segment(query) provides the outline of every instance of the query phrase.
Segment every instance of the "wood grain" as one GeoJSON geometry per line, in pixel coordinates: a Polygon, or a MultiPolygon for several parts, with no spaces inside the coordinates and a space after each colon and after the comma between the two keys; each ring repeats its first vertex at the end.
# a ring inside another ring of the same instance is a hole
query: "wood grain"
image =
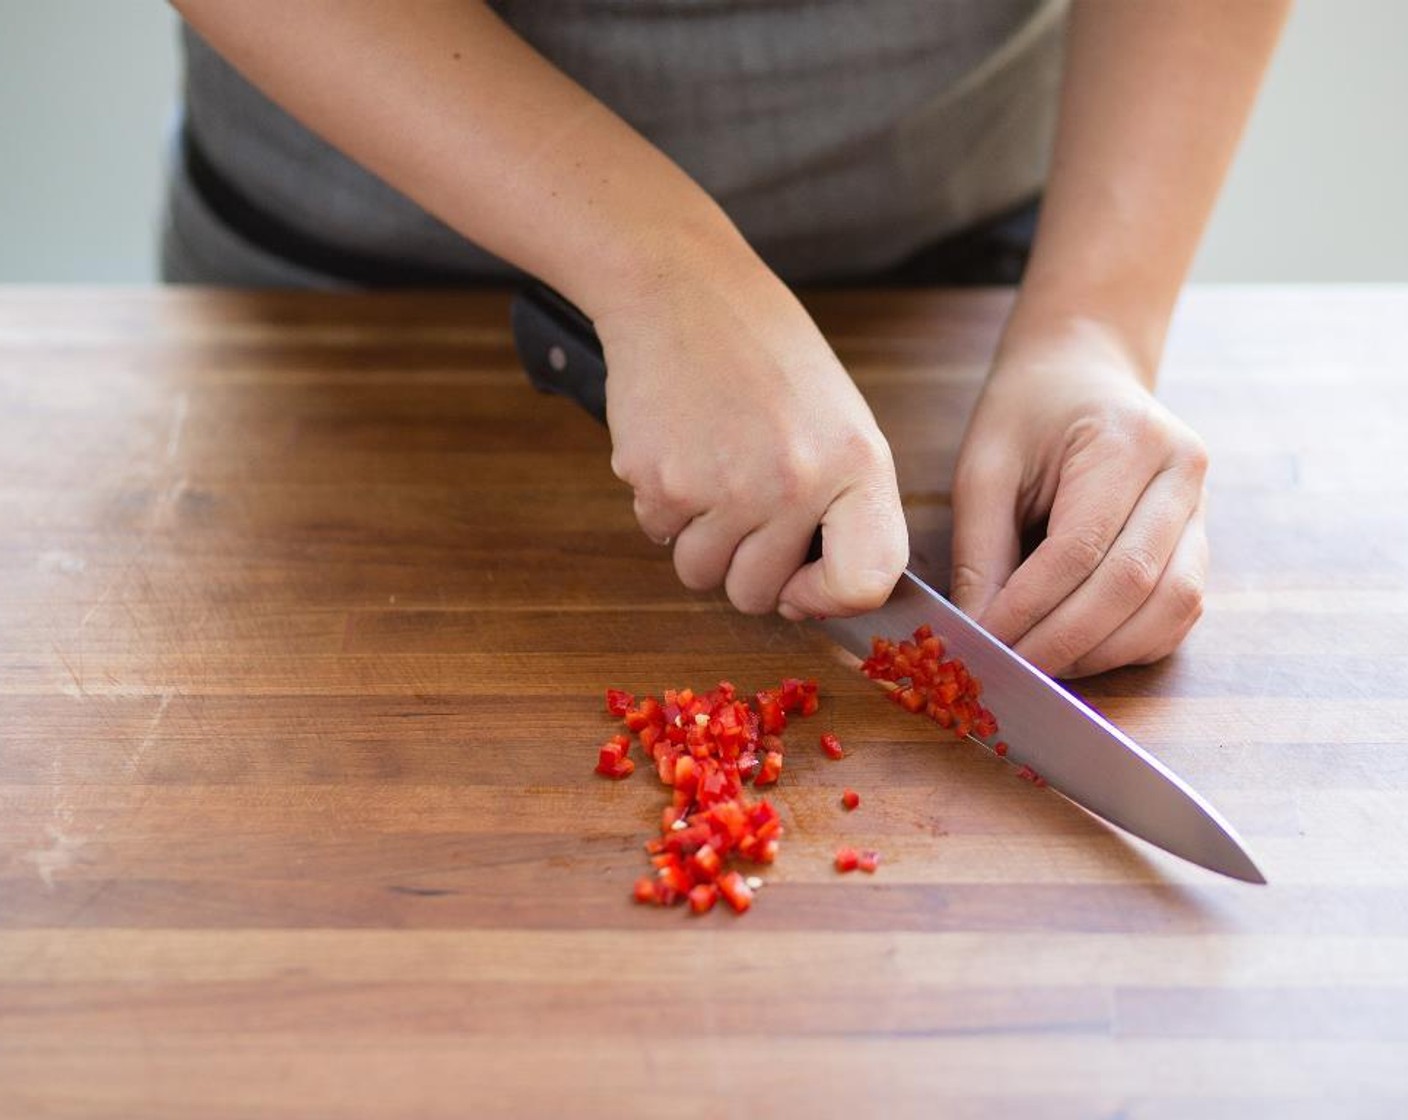
{"type": "MultiPolygon", "coordinates": [[[[1408,290],[1196,290],[1183,302],[1161,392],[1210,443],[1213,573],[1206,619],[1170,661],[1084,682],[1085,695],[1219,804],[1252,843],[1272,882],[1262,890],[1223,881],[1110,830],[981,753],[938,743],[805,631],[679,589],[666,554],[638,536],[602,430],[561,402],[535,396],[515,367],[502,294],[361,296],[54,290],[0,292],[0,1117],[724,1117],[1401,1117],[1408,1099],[1408,473],[1402,465],[1408,290]],[[653,782],[604,783],[591,775],[606,685],[645,690],[728,677],[753,688],[800,671],[822,679],[823,716],[853,750],[839,765],[795,742],[777,798],[789,832],[753,914],[696,920],[632,906],[626,897],[662,796],[653,782]],[[826,858],[843,838],[882,847],[887,861],[875,878],[835,877],[826,858]],[[843,783],[863,791],[862,810],[844,815],[834,801],[843,783]]],[[[893,439],[918,563],[943,580],[953,454],[1011,296],[1008,292],[819,292],[809,303],[893,439]]]]}

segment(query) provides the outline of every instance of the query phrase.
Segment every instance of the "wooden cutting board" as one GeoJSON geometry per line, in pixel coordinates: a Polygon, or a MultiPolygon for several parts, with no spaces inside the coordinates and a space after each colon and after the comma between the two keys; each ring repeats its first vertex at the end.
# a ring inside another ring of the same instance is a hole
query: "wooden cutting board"
{"type": "MultiPolygon", "coordinates": [[[[1212,799],[1242,829],[1272,881],[1260,890],[1218,878],[1114,833],[977,750],[948,744],[892,707],[804,630],[681,590],[665,553],[637,534],[627,491],[609,472],[607,435],[566,403],[533,394],[514,365],[503,294],[354,296],[9,289],[0,305],[0,1117],[226,1117],[1089,1117],[1399,1116],[1408,1108],[1408,377],[1408,291],[1349,289],[1197,291],[1184,302],[1167,361],[1163,395],[1210,443],[1213,574],[1205,620],[1173,661],[1085,682],[1088,698],[1212,799]],[[777,800],[788,823],[783,853],[751,915],[693,918],[629,903],[665,793],[647,774],[616,784],[592,776],[607,685],[641,691],[730,679],[751,690],[798,673],[822,680],[823,712],[796,728],[777,800]],[[835,875],[828,856],[841,841],[881,848],[887,861],[875,877],[835,875]],[[818,731],[836,730],[852,753],[832,764],[814,746],[818,731]],[[836,805],[843,785],[865,797],[854,815],[836,805]]],[[[1011,295],[867,291],[818,294],[809,302],[895,444],[920,568],[943,569],[953,453],[1011,295]]]]}

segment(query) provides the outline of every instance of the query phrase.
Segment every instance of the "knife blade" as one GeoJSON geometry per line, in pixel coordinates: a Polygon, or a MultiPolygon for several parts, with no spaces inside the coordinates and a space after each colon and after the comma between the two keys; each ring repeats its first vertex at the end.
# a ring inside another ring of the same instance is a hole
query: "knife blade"
{"type": "MultiPolygon", "coordinates": [[[[1050,787],[1092,814],[1177,856],[1235,879],[1260,884],[1267,881],[1232,825],[1189,785],[1107,720],[981,628],[917,576],[906,569],[885,606],[863,615],[814,621],[837,644],[862,660],[870,654],[872,637],[904,638],[924,623],[943,639],[949,656],[960,657],[982,684],[1009,748],[1004,761],[1038,770],[1050,787]]],[[[531,382],[541,391],[567,396],[604,424],[607,369],[602,349],[589,320],[575,306],[543,284],[532,284],[515,295],[510,313],[516,350],[531,382]]],[[[819,530],[808,558],[820,556],[819,530]]],[[[993,745],[971,735],[971,741],[991,750],[993,745]]]]}

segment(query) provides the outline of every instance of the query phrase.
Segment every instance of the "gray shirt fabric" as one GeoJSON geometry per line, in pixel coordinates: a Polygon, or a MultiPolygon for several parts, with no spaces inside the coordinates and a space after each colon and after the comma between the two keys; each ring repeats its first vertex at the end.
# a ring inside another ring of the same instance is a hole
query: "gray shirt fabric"
{"type": "MultiPolygon", "coordinates": [[[[860,275],[893,265],[927,244],[1018,205],[1038,193],[1045,174],[1055,121],[1065,0],[548,0],[497,0],[492,6],[518,33],[669,155],[714,196],[768,263],[789,281],[860,275]]],[[[315,136],[255,89],[193,32],[185,31],[187,126],[220,176],[256,208],[328,246],[377,259],[456,270],[488,279],[511,274],[511,270],[315,136]]],[[[177,160],[169,197],[163,253],[167,279],[269,285],[333,285],[337,282],[241,241],[204,207],[177,160]]]]}

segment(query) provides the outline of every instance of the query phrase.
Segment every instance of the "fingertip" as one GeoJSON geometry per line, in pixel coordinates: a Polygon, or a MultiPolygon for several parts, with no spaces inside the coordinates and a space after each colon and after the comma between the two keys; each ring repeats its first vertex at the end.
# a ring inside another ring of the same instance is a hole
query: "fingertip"
{"type": "Polygon", "coordinates": [[[875,568],[863,570],[854,576],[845,590],[846,606],[860,612],[876,609],[888,600],[904,570],[903,565],[893,571],[875,568]]]}

